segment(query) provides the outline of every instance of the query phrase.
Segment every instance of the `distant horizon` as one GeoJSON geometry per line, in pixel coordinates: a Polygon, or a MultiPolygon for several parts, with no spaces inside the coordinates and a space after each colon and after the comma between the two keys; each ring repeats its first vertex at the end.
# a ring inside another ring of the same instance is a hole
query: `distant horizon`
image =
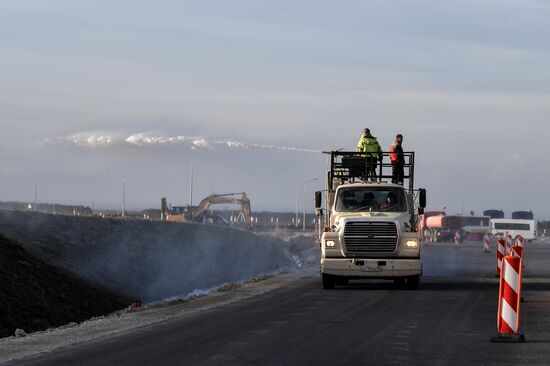
{"type": "MultiPolygon", "coordinates": [[[[126,212],[142,212],[148,210],[160,210],[160,199],[158,207],[142,205],[127,205],[126,212]]],[[[92,205],[83,203],[42,202],[38,200],[38,205],[57,205],[71,207],[84,207],[92,209],[92,205]]],[[[296,213],[296,209],[281,209],[283,210],[264,208],[256,209],[252,208],[252,212],[296,213]]],[[[93,210],[96,211],[121,212],[123,207],[107,206],[100,206],[94,205],[93,210]]],[[[465,210],[463,214],[460,212],[451,212],[447,210],[438,210],[427,207],[425,211],[444,211],[448,215],[452,215],[471,216],[469,211],[465,210]]],[[[35,203],[33,201],[1,200],[0,199],[0,204],[13,203],[25,204],[26,205],[35,203]]],[[[509,211],[503,210],[505,215],[504,219],[511,219],[511,213],[518,211],[532,211],[528,209],[518,209],[509,211]]],[[[550,221],[550,216],[538,216],[536,212],[533,211],[534,219],[538,221],[550,221]]],[[[230,206],[219,205],[220,208],[214,208],[214,210],[221,211],[231,211],[230,206]]],[[[498,210],[502,210],[499,208],[487,208],[480,212],[474,211],[474,216],[482,216],[484,211],[493,209],[498,210]]],[[[313,208],[305,213],[309,215],[314,213],[313,208]]],[[[171,205],[174,206],[187,206],[188,204],[177,205],[171,205]]],[[[303,214],[303,210],[299,210],[299,214],[303,214]]],[[[195,207],[198,203],[197,201],[194,205],[195,207]]]]}
{"type": "Polygon", "coordinates": [[[258,2],[239,0],[209,4],[199,0],[142,2],[123,0],[115,2],[21,1],[7,0],[0,5],[0,26],[6,35],[0,45],[2,68],[7,70],[0,85],[0,199],[32,200],[36,183],[41,201],[92,204],[103,207],[119,207],[122,180],[126,179],[128,207],[155,207],[163,196],[176,205],[188,203],[191,166],[194,171],[194,201],[213,192],[248,192],[253,208],[304,211],[304,188],[308,212],[313,210],[313,191],[323,189],[326,172],[326,156],[319,151],[355,150],[363,129],[368,127],[386,152],[398,133],[404,136],[404,150],[415,151],[415,188],[427,188],[429,207],[435,210],[446,206],[449,212],[480,212],[487,208],[531,210],[540,217],[550,218],[550,198],[545,193],[550,183],[548,144],[550,140],[550,2],[523,0],[442,2],[435,0],[358,1],[337,3],[317,0],[258,2]]]}

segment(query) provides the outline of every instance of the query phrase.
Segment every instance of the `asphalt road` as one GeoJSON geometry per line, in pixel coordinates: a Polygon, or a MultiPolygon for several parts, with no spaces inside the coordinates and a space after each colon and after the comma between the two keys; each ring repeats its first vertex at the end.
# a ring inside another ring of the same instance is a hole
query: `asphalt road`
{"type": "Polygon", "coordinates": [[[490,343],[490,337],[496,333],[498,281],[494,276],[495,269],[494,248],[490,254],[483,254],[481,243],[465,243],[459,250],[448,244],[438,244],[423,248],[424,272],[420,290],[408,290],[386,281],[362,281],[332,290],[322,290],[319,277],[315,276],[300,279],[288,286],[184,319],[177,319],[142,328],[130,333],[75,346],[10,364],[19,365],[324,365],[550,365],[550,244],[529,243],[526,252],[520,330],[526,337],[526,342],[521,344],[490,343]]]}

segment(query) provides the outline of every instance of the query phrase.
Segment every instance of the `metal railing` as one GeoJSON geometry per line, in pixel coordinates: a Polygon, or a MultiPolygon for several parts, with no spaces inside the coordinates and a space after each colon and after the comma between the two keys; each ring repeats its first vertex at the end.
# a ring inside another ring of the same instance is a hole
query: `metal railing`
{"type": "MultiPolygon", "coordinates": [[[[323,152],[331,155],[331,160],[330,169],[328,173],[328,190],[333,191],[335,182],[340,184],[358,182],[373,178],[369,172],[375,172],[374,178],[378,181],[388,180],[391,182],[393,175],[393,168],[390,159],[390,152],[383,152],[381,163],[376,156],[376,170],[373,169],[373,161],[365,156],[368,154],[361,152],[337,151],[323,152]]],[[[403,185],[408,187],[411,192],[414,190],[414,176],[415,152],[404,152],[404,163],[403,168],[404,172],[403,179],[403,185]]]]}

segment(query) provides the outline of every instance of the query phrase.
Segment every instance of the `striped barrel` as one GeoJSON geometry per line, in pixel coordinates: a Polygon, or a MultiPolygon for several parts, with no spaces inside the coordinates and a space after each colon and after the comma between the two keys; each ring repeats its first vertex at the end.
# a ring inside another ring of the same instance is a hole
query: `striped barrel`
{"type": "Polygon", "coordinates": [[[521,267],[521,259],[511,256],[506,256],[503,260],[500,280],[498,313],[497,320],[497,327],[499,334],[517,335],[519,326],[520,303],[521,295],[521,278],[522,274],[521,267]]]}
{"type": "Polygon", "coordinates": [[[500,239],[501,240],[497,240],[496,245],[497,245],[496,256],[497,264],[496,269],[496,273],[499,274],[501,273],[502,263],[503,258],[505,257],[507,253],[506,248],[506,243],[504,240],[500,239]]]}
{"type": "Polygon", "coordinates": [[[523,248],[525,243],[525,239],[520,235],[519,234],[516,238],[515,245],[518,246],[522,247],[523,248]]]}

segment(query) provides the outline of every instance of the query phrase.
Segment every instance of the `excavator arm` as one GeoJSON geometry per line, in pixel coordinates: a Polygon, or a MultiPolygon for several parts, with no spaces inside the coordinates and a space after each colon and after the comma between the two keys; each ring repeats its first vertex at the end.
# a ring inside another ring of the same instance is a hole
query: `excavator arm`
{"type": "Polygon", "coordinates": [[[246,224],[251,225],[250,210],[250,201],[245,192],[240,193],[218,194],[212,194],[207,197],[201,201],[194,213],[193,217],[193,221],[199,221],[205,213],[212,205],[221,204],[231,204],[240,205],[241,207],[244,218],[246,224]],[[241,195],[241,198],[231,197],[241,195]]]}

